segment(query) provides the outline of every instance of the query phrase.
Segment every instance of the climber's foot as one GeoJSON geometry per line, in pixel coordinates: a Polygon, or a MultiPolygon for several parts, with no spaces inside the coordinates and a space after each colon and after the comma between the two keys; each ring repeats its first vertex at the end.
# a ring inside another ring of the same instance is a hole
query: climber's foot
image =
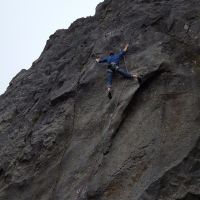
{"type": "Polygon", "coordinates": [[[132,73],[132,77],[135,79],[137,79],[137,75],[133,74],[132,73]]]}
{"type": "Polygon", "coordinates": [[[111,99],[112,99],[112,97],[111,88],[108,88],[107,93],[108,98],[111,99]]]}

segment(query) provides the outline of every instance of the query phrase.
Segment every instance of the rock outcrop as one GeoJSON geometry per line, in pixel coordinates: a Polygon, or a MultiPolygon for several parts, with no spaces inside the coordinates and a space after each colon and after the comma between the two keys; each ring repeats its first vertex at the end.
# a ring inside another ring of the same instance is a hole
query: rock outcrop
{"type": "Polygon", "coordinates": [[[6,92],[0,96],[0,200],[152,200],[200,200],[200,13],[200,0],[106,0],[97,6],[95,16],[91,17],[78,19],[66,30],[59,30],[49,38],[42,54],[33,64],[29,70],[22,70],[11,82],[6,92]],[[128,70],[143,76],[143,83],[139,86],[136,80],[126,80],[116,75],[114,79],[114,89],[112,101],[107,98],[105,82],[106,66],[95,63],[95,56],[105,56],[108,50],[119,51],[126,43],[130,44],[129,50],[125,60],[128,70]]]}

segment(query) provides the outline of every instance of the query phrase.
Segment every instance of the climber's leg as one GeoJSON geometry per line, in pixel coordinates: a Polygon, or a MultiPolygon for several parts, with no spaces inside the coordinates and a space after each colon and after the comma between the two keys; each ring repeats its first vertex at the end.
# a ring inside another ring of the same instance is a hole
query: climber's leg
{"type": "Polygon", "coordinates": [[[135,74],[132,74],[128,72],[121,68],[118,67],[117,66],[116,71],[124,77],[130,79],[132,78],[137,79],[138,83],[141,84],[142,82],[141,78],[139,78],[141,77],[135,74]]]}
{"type": "Polygon", "coordinates": [[[133,78],[137,78],[137,75],[133,75],[128,72],[127,73],[124,69],[117,67],[116,70],[117,74],[118,73],[124,77],[129,79],[133,78]]]}

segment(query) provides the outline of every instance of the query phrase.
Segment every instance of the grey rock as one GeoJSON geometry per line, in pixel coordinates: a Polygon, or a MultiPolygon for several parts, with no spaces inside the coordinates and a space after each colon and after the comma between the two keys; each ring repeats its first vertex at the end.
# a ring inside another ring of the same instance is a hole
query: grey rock
{"type": "Polygon", "coordinates": [[[97,6],[95,16],[76,20],[69,28],[56,31],[48,40],[44,49],[40,56],[33,64],[29,70],[22,70],[11,82],[5,93],[0,96],[0,200],[152,200],[193,200],[200,199],[200,97],[200,18],[199,14],[200,4],[199,0],[163,0],[159,1],[147,0],[106,0],[97,6]],[[126,65],[129,71],[141,75],[143,81],[140,86],[136,80],[126,80],[116,75],[113,84],[114,89],[112,101],[107,98],[105,81],[106,71],[106,66],[95,63],[96,56],[105,56],[110,49],[117,52],[124,47],[125,43],[130,44],[128,53],[121,65],[126,65]]]}

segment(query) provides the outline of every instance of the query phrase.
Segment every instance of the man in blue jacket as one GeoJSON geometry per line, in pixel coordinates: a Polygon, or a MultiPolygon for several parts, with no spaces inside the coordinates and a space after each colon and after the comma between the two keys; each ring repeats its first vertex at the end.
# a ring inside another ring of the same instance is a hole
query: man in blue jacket
{"type": "Polygon", "coordinates": [[[113,73],[116,72],[123,76],[124,77],[129,79],[136,78],[140,84],[141,80],[140,77],[136,75],[131,74],[125,70],[119,67],[119,63],[120,61],[125,55],[127,51],[129,45],[127,44],[121,52],[117,54],[115,54],[112,52],[111,51],[109,56],[102,59],[98,58],[96,60],[97,63],[106,63],[108,64],[107,71],[107,84],[108,96],[111,100],[112,96],[111,91],[112,84],[112,81],[113,73]]]}

